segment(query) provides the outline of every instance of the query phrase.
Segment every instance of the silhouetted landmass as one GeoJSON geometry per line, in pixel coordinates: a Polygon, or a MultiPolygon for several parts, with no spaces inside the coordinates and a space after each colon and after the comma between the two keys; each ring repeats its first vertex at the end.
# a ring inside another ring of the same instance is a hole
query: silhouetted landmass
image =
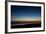
{"type": "Polygon", "coordinates": [[[17,21],[15,22],[11,22],[11,28],[32,28],[37,27],[41,27],[41,21],[17,21]]]}

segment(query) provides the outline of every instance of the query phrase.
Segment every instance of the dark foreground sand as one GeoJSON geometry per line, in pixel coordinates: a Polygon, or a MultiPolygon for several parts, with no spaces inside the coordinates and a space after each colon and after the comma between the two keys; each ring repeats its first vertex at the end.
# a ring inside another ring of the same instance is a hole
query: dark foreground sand
{"type": "Polygon", "coordinates": [[[11,28],[32,28],[37,27],[41,27],[41,21],[17,21],[15,22],[11,22],[11,28]]]}

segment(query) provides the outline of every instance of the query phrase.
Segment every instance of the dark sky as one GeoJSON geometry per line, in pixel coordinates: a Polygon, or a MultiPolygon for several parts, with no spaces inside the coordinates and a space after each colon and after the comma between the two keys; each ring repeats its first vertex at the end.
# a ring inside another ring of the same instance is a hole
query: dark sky
{"type": "Polygon", "coordinates": [[[12,5],[11,8],[11,16],[15,16],[17,18],[36,18],[41,16],[41,7],[39,6],[40,7],[36,6],[18,6],[12,5]]]}

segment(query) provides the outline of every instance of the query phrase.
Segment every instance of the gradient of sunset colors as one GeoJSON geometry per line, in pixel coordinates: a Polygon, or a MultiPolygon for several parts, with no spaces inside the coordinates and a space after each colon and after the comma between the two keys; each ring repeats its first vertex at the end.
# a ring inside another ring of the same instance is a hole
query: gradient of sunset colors
{"type": "Polygon", "coordinates": [[[16,5],[11,5],[11,18],[12,16],[11,20],[14,21],[40,21],[41,19],[41,7],[39,6],[16,6],[18,5],[14,6],[16,5]]]}

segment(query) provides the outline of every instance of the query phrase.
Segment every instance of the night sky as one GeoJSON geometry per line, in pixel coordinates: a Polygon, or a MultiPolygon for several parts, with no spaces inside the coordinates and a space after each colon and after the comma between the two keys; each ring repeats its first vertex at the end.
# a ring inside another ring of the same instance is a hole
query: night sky
{"type": "Polygon", "coordinates": [[[11,13],[12,19],[13,21],[18,20],[25,20],[23,19],[27,20],[25,19],[30,20],[40,20],[41,14],[41,7],[39,6],[19,6],[11,5],[11,13]],[[13,17],[14,15],[14,19],[13,17]]]}

